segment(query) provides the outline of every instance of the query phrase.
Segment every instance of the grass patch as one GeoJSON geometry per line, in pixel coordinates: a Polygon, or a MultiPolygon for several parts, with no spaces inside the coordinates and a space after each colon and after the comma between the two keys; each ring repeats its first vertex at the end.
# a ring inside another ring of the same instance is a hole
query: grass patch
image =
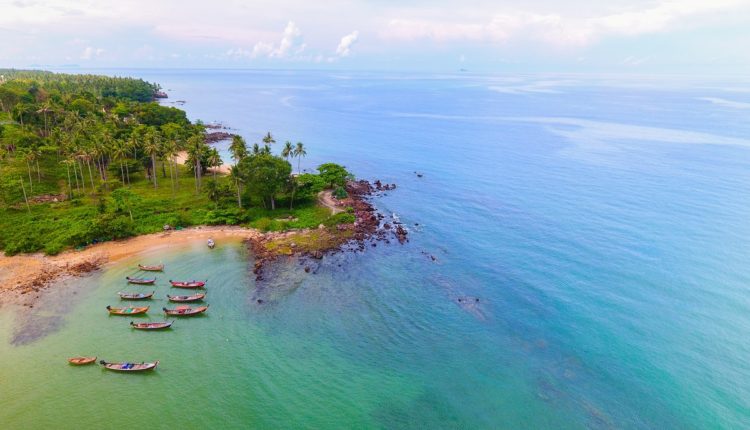
{"type": "MultiPolygon", "coordinates": [[[[332,216],[327,208],[317,206],[314,196],[303,196],[295,201],[295,209],[289,209],[289,202],[282,196],[278,201],[281,208],[271,211],[262,207],[262,203],[249,195],[243,196],[243,209],[237,207],[236,196],[228,194],[216,202],[210,201],[205,192],[196,193],[192,173],[183,167],[180,171],[180,178],[174,190],[168,176],[163,178],[158,167],[158,189],[146,180],[142,172],[131,175],[132,183],[129,188],[135,196],[128,209],[118,208],[109,191],[102,190],[94,175],[96,193],[92,191],[91,183],[86,184],[86,193],[78,193],[75,199],[53,203],[30,204],[30,213],[23,201],[10,205],[0,206],[0,249],[9,255],[42,251],[48,254],[56,254],[68,248],[77,247],[99,242],[162,231],[164,226],[183,227],[198,225],[240,225],[256,228],[262,231],[285,231],[294,229],[317,228],[321,223],[329,227],[349,220],[338,215],[332,216]]],[[[46,194],[67,194],[66,169],[52,160],[45,160],[41,167],[45,174],[39,182],[35,172],[31,175],[34,182],[33,193],[27,188],[30,197],[46,194]]],[[[15,178],[26,172],[26,187],[29,183],[25,165],[19,162],[4,164],[2,176],[15,178]]],[[[231,187],[230,178],[218,176],[217,180],[223,187],[231,187]]],[[[86,180],[90,180],[86,171],[86,180]]]]}

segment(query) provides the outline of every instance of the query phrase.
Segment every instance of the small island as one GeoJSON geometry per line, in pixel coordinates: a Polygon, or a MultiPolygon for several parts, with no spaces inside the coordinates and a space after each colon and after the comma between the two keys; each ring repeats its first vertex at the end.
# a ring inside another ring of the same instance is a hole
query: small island
{"type": "Polygon", "coordinates": [[[402,243],[407,233],[401,226],[381,225],[382,218],[367,201],[367,195],[390,188],[354,180],[354,176],[338,163],[324,163],[314,172],[300,172],[301,162],[309,149],[301,142],[278,142],[270,131],[250,146],[240,135],[229,135],[231,160],[223,160],[211,143],[215,138],[200,121],[192,123],[181,109],[161,105],[154,100],[166,96],[158,85],[140,79],[18,70],[0,70],[0,249],[6,256],[0,258],[1,280],[7,289],[25,294],[38,291],[61,276],[90,272],[105,262],[128,255],[166,238],[170,241],[199,234],[207,238],[240,237],[248,241],[256,256],[255,272],[260,280],[263,264],[281,255],[305,255],[320,259],[323,253],[353,241],[360,250],[368,238],[386,239],[386,231],[402,243]],[[128,246],[122,247],[123,240],[142,235],[128,246]]]}

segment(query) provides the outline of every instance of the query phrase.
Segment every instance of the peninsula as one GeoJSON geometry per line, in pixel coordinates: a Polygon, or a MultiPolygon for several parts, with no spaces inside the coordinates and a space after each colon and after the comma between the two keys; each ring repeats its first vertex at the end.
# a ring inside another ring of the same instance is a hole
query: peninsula
{"type": "MultiPolygon", "coordinates": [[[[342,166],[331,162],[320,165],[314,174],[299,171],[308,148],[301,142],[278,142],[270,131],[251,146],[239,135],[231,135],[231,160],[223,160],[208,138],[205,124],[190,121],[183,110],[158,104],[155,100],[164,96],[159,86],[139,79],[17,70],[0,70],[0,250],[6,255],[0,258],[5,289],[31,295],[61,276],[90,271],[104,263],[164,241],[197,236],[242,238],[249,241],[258,258],[255,270],[259,278],[263,263],[280,255],[307,254],[315,258],[352,240],[362,242],[380,230],[380,219],[364,197],[377,189],[364,181],[359,182],[342,166]],[[148,235],[136,241],[122,241],[138,235],[148,235]]],[[[392,230],[398,240],[403,241],[407,232],[392,230]]]]}

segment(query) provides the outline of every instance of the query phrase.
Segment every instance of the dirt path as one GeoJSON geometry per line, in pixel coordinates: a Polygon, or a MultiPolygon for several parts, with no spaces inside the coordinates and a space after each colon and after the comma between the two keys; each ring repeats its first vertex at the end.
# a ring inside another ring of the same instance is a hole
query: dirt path
{"type": "Polygon", "coordinates": [[[338,213],[344,212],[344,209],[337,205],[340,203],[335,199],[334,199],[332,195],[332,191],[328,190],[318,192],[318,200],[319,204],[329,208],[332,212],[332,216],[338,213]]]}

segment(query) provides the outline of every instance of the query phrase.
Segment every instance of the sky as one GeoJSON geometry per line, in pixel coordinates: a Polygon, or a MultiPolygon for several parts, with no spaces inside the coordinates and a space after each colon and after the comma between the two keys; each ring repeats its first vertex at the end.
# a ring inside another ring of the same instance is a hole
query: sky
{"type": "Polygon", "coordinates": [[[144,67],[251,68],[380,70],[556,72],[693,73],[737,74],[750,72],[750,0],[463,0],[327,0],[323,3],[300,0],[245,1],[235,0],[0,0],[0,67],[144,67]]]}

